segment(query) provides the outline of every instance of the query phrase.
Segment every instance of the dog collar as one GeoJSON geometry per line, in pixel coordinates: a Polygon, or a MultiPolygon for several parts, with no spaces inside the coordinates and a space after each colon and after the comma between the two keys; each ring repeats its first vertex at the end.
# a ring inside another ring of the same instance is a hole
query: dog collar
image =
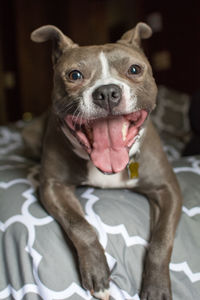
{"type": "Polygon", "coordinates": [[[139,153],[137,152],[134,156],[130,158],[129,163],[127,166],[129,178],[132,179],[137,179],[139,176],[139,164],[138,159],[139,153]]]}

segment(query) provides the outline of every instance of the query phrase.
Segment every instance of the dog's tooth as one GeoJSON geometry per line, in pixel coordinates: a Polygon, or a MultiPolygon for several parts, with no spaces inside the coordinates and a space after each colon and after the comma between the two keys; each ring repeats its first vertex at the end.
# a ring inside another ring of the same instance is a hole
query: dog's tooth
{"type": "Polygon", "coordinates": [[[122,126],[122,136],[124,142],[126,139],[128,127],[128,122],[124,122],[122,126]]]}

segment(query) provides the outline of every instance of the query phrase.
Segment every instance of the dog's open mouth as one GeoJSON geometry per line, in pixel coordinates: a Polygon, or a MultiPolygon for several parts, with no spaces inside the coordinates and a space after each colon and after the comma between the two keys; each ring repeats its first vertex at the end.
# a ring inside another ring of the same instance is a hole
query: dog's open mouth
{"type": "Polygon", "coordinates": [[[70,115],[66,115],[65,121],[76,137],[89,154],[95,166],[103,172],[111,174],[122,171],[128,163],[129,159],[129,149],[133,144],[141,126],[147,118],[147,110],[140,110],[129,114],[118,116],[112,116],[87,121],[89,120],[70,115]]]}

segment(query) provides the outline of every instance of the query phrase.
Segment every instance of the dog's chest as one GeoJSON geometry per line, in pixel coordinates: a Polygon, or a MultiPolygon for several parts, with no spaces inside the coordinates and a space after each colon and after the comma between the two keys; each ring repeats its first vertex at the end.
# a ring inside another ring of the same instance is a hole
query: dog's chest
{"type": "Polygon", "coordinates": [[[121,172],[116,174],[108,175],[104,174],[97,169],[90,160],[89,162],[88,160],[87,166],[88,170],[88,174],[87,179],[83,184],[84,185],[88,185],[103,188],[132,188],[137,186],[138,181],[137,177],[136,179],[130,179],[129,177],[128,170],[126,169],[121,172]]]}

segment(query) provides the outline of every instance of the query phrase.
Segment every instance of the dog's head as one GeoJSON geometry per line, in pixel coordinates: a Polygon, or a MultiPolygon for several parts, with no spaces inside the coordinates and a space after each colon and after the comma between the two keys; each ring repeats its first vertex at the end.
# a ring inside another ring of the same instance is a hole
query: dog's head
{"type": "Polygon", "coordinates": [[[53,42],[53,51],[52,53],[54,72],[53,109],[61,122],[63,130],[67,136],[76,144],[80,145],[92,160],[95,166],[105,173],[115,173],[124,169],[129,161],[129,153],[140,133],[141,129],[145,127],[146,120],[149,114],[155,106],[157,90],[150,65],[140,46],[142,39],[149,38],[152,33],[151,28],[144,23],[138,23],[135,28],[125,33],[117,43],[94,46],[88,46],[80,47],[62,33],[58,28],[49,25],[41,27],[33,32],[31,36],[32,40],[38,42],[43,42],[51,39],[53,42]]]}

